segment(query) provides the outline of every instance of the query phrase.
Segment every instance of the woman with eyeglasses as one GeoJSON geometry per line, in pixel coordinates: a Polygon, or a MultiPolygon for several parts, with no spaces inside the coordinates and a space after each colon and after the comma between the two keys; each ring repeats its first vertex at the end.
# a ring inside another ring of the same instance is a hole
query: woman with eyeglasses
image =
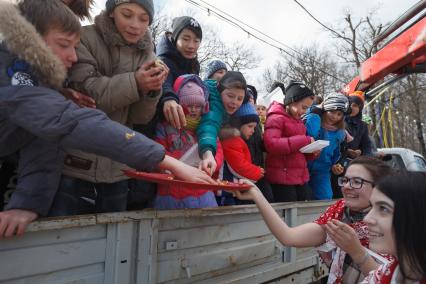
{"type": "Polygon", "coordinates": [[[378,183],[373,190],[370,199],[372,207],[363,221],[368,225],[369,230],[370,248],[379,253],[386,253],[396,256],[396,261],[387,263],[383,265],[375,271],[370,273],[362,283],[365,284],[388,284],[395,283],[426,284],[426,216],[425,212],[426,204],[426,173],[414,172],[407,172],[386,178],[378,183]]]}
{"type": "MultiPolygon", "coordinates": [[[[369,245],[367,225],[362,221],[370,208],[369,199],[375,184],[381,178],[391,174],[391,168],[382,161],[376,158],[365,156],[361,156],[351,162],[344,176],[339,179],[339,184],[342,188],[343,199],[339,200],[328,208],[316,221],[291,228],[283,221],[254,184],[251,189],[243,192],[235,192],[238,198],[244,200],[254,200],[267,225],[276,238],[285,246],[299,247],[309,247],[316,246],[323,260],[331,266],[327,283],[343,283],[348,284],[357,283],[372,270],[376,269],[379,265],[368,253],[366,249],[369,245]]],[[[240,181],[246,183],[252,184],[247,181],[240,181]]]]}

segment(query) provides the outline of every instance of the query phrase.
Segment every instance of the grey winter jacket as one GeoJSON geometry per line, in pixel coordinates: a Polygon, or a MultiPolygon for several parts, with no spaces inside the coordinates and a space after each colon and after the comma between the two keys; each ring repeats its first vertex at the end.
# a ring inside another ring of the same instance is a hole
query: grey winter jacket
{"type": "MultiPolygon", "coordinates": [[[[12,99],[11,108],[16,108],[25,102],[19,101],[7,96],[11,95],[7,89],[0,88],[0,134],[0,157],[19,153],[18,176],[15,189],[5,209],[22,209],[34,211],[40,215],[47,214],[58,187],[63,161],[63,156],[57,143],[50,143],[41,138],[36,137],[26,130],[11,122],[3,103],[3,99],[12,99]]],[[[0,36],[1,40],[0,47],[0,87],[10,86],[28,86],[47,85],[57,89],[61,88],[66,75],[66,70],[59,58],[53,55],[42,38],[35,32],[34,27],[23,18],[15,5],[2,1],[0,5],[0,36]],[[13,50],[12,54],[9,50],[13,50]]],[[[46,110],[46,105],[37,111],[42,112],[46,110]]],[[[37,119],[38,115],[29,119],[37,119]]]]}
{"type": "MultiPolygon", "coordinates": [[[[31,142],[31,136],[40,137],[45,141],[58,145],[62,148],[72,148],[98,154],[126,164],[140,170],[153,171],[164,158],[165,152],[163,146],[132,130],[116,122],[112,121],[101,111],[88,108],[81,108],[54,91],[46,88],[38,87],[0,87],[0,130],[9,129],[10,135],[0,135],[0,153],[9,154],[18,149],[17,145],[27,142],[31,142]]],[[[51,194],[43,193],[49,196],[48,198],[39,198],[35,200],[30,197],[40,195],[39,189],[34,184],[24,188],[18,188],[7,208],[18,208],[32,210],[44,216],[50,207],[49,198],[53,199],[56,189],[51,194]]],[[[46,183],[46,172],[41,171],[39,177],[32,181],[42,184],[46,183]]],[[[37,164],[29,164],[35,171],[37,166],[44,166],[37,164]]]]}
{"type": "MultiPolygon", "coordinates": [[[[83,28],[80,45],[77,50],[78,62],[70,69],[70,86],[75,89],[94,98],[98,109],[102,110],[113,120],[132,128],[133,124],[146,124],[153,118],[161,91],[151,92],[149,96],[140,94],[136,85],[135,72],[146,61],[155,59],[151,34],[148,30],[144,37],[135,45],[130,45],[126,43],[117,30],[112,19],[107,13],[103,12],[95,18],[95,24],[83,28]]],[[[120,171],[127,166],[102,156],[72,150],[67,152],[63,173],[68,176],[74,177],[93,182],[113,183],[128,178],[120,171]]]]}

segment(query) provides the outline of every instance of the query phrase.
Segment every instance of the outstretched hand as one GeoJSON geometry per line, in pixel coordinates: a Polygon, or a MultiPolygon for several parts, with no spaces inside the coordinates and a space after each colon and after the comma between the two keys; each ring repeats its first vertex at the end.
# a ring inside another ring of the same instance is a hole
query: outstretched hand
{"type": "Polygon", "coordinates": [[[180,179],[183,180],[191,182],[202,183],[216,184],[218,183],[214,180],[208,175],[203,171],[194,167],[181,163],[183,164],[178,167],[177,167],[173,170],[173,174],[180,179]]]}
{"type": "Polygon", "coordinates": [[[72,100],[74,103],[81,107],[97,108],[96,107],[96,103],[94,99],[75,90],[70,88],[64,88],[62,91],[62,95],[68,99],[72,100]]]}
{"type": "Polygon", "coordinates": [[[348,225],[344,223],[337,220],[330,220],[325,226],[326,232],[335,243],[339,247],[344,251],[352,255],[363,249],[358,237],[354,229],[348,225]]]}
{"type": "Polygon", "coordinates": [[[252,182],[246,179],[240,179],[239,182],[239,184],[246,184],[251,186],[251,188],[247,190],[236,191],[234,192],[236,197],[241,200],[254,200],[260,195],[258,194],[262,195],[262,194],[259,188],[252,182]]]}
{"type": "Polygon", "coordinates": [[[180,105],[175,101],[173,100],[169,100],[164,102],[163,111],[164,116],[167,121],[168,122],[174,127],[178,129],[181,129],[182,127],[186,126],[186,120],[184,111],[181,105],[180,105]]]}
{"type": "Polygon", "coordinates": [[[194,167],[188,165],[170,156],[165,155],[164,159],[158,164],[158,168],[162,170],[168,170],[178,178],[182,180],[192,182],[203,183],[218,184],[211,177],[201,170],[194,167]]]}
{"type": "Polygon", "coordinates": [[[16,235],[17,236],[23,235],[25,230],[26,226],[36,219],[37,219],[38,215],[32,211],[17,209],[5,210],[7,211],[0,212],[0,239],[4,237],[8,238],[16,235]]]}
{"type": "Polygon", "coordinates": [[[207,151],[203,154],[203,158],[200,162],[199,165],[199,169],[204,171],[205,172],[209,175],[212,176],[215,171],[216,171],[217,165],[216,161],[211,151],[207,151]]]}

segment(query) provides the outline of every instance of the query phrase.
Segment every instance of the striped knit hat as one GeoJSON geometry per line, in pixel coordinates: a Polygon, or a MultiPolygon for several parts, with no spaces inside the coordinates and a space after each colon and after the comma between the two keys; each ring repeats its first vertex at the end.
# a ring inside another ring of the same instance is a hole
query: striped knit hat
{"type": "Polygon", "coordinates": [[[331,93],[324,98],[323,105],[323,110],[326,111],[333,111],[337,110],[341,111],[346,114],[349,108],[349,103],[348,99],[345,95],[338,93],[331,93]]]}

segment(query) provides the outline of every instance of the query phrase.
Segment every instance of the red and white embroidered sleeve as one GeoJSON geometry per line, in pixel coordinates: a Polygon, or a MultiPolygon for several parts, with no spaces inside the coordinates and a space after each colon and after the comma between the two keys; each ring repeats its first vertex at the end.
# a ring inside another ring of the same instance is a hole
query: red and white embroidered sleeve
{"type": "Polygon", "coordinates": [[[317,219],[314,222],[320,225],[324,225],[329,221],[333,219],[341,220],[343,216],[343,212],[345,203],[343,199],[341,199],[334,204],[327,208],[327,210],[317,219]]]}

